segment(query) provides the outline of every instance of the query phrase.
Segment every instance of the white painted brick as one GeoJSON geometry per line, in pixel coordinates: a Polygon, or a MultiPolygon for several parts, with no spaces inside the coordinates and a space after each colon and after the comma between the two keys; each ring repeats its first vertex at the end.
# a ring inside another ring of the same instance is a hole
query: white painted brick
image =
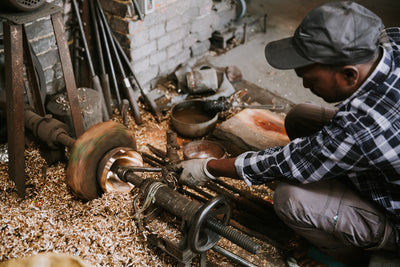
{"type": "Polygon", "coordinates": [[[167,59],[167,53],[164,49],[163,51],[160,51],[154,54],[150,55],[150,60],[149,60],[150,65],[158,65],[167,59]]]}
{"type": "Polygon", "coordinates": [[[161,37],[157,40],[157,48],[159,51],[164,49],[170,45],[174,40],[172,36],[173,36],[172,34],[168,34],[161,37]]]}
{"type": "Polygon", "coordinates": [[[152,40],[156,39],[165,34],[165,25],[164,23],[160,23],[160,24],[154,26],[148,29],[149,35],[150,40],[152,40]]]}
{"type": "Polygon", "coordinates": [[[146,57],[139,60],[131,62],[131,66],[132,66],[135,73],[138,73],[143,71],[144,70],[148,69],[148,68],[150,65],[150,61],[149,57],[146,57]]]}
{"type": "Polygon", "coordinates": [[[157,50],[156,43],[156,41],[154,40],[149,43],[140,47],[135,47],[135,48],[131,50],[131,57],[133,61],[136,61],[149,55],[157,50]]]}
{"type": "Polygon", "coordinates": [[[152,66],[144,70],[142,70],[142,72],[136,74],[137,77],[139,81],[140,81],[144,84],[146,84],[150,82],[152,80],[158,76],[159,72],[159,67],[157,66],[152,66]]]}
{"type": "Polygon", "coordinates": [[[183,26],[182,18],[181,16],[177,16],[167,21],[166,26],[166,31],[169,32],[179,28],[183,26]]]}
{"type": "Polygon", "coordinates": [[[183,48],[183,42],[181,41],[179,41],[174,44],[168,47],[167,50],[168,58],[171,58],[175,56],[181,52],[183,48]]]}
{"type": "Polygon", "coordinates": [[[142,31],[134,33],[136,34],[130,35],[128,37],[131,41],[131,49],[142,46],[148,43],[149,43],[149,33],[146,29],[142,31]]]}

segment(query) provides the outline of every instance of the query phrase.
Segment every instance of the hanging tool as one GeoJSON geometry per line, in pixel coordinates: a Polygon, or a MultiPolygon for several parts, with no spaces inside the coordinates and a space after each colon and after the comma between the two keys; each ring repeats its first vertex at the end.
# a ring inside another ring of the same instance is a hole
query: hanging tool
{"type": "Polygon", "coordinates": [[[97,8],[99,11],[110,45],[112,51],[120,72],[123,78],[123,84],[125,89],[125,93],[131,105],[133,116],[135,120],[136,124],[140,124],[143,122],[141,117],[140,112],[133,89],[129,80],[127,77],[117,50],[116,47],[113,37],[103,10],[99,1],[100,0],[96,0],[97,6],[97,8]]]}
{"type": "Polygon", "coordinates": [[[97,49],[100,69],[100,79],[107,108],[109,116],[111,116],[113,112],[112,111],[112,98],[110,88],[110,84],[108,74],[106,73],[104,60],[103,55],[103,51],[100,37],[98,24],[96,12],[95,7],[93,0],[89,0],[92,22],[93,22],[93,26],[95,41],[97,49]]]}
{"type": "MultiPolygon", "coordinates": [[[[119,91],[119,87],[118,85],[114,67],[110,50],[106,33],[105,27],[100,14],[99,10],[95,7],[98,23],[99,28],[103,42],[104,47],[105,49],[104,50],[110,73],[110,79],[112,83],[115,93],[117,100],[117,106],[120,107],[122,103],[119,91]]],[[[97,6],[95,2],[95,6],[97,6]]]]}
{"type": "Polygon", "coordinates": [[[101,87],[99,78],[96,74],[94,68],[91,56],[89,51],[88,44],[86,39],[82,21],[79,10],[79,7],[76,0],[72,0],[73,8],[74,6],[75,14],[77,19],[80,32],[81,36],[82,44],[83,42],[85,52],[89,67],[92,78],[93,86],[95,90],[99,92],[100,96],[102,109],[103,119],[105,121],[109,120],[109,117],[107,109],[104,98],[103,91],[101,87]]]}
{"type": "Polygon", "coordinates": [[[161,122],[162,118],[162,117],[161,113],[157,110],[157,106],[155,102],[147,96],[135,75],[134,71],[125,52],[116,38],[113,36],[115,43],[116,46],[124,61],[128,67],[135,81],[135,82],[141,93],[143,100],[150,110],[152,114],[153,114],[158,122],[161,122]]]}

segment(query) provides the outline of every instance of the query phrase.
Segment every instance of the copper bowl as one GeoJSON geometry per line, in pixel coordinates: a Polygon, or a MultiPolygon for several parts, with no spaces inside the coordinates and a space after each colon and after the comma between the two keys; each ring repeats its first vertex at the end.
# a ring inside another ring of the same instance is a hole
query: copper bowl
{"type": "Polygon", "coordinates": [[[218,119],[218,113],[208,111],[205,106],[205,102],[201,100],[188,100],[177,104],[172,107],[171,114],[171,118],[172,124],[177,132],[182,135],[188,137],[194,138],[203,136],[209,133],[214,129],[218,119]]]}
{"type": "Polygon", "coordinates": [[[207,140],[197,140],[199,141],[194,141],[189,143],[184,146],[183,151],[183,155],[185,160],[191,159],[206,158],[213,157],[219,159],[226,158],[226,151],[225,149],[220,143],[207,140]]]}

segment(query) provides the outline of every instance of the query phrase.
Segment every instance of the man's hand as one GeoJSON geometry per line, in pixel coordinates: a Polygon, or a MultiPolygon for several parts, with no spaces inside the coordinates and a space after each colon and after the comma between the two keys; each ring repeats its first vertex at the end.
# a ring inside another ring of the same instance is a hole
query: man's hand
{"type": "Polygon", "coordinates": [[[206,159],[194,159],[190,160],[182,161],[180,165],[182,169],[181,176],[180,174],[179,182],[189,186],[198,186],[203,185],[207,182],[211,180],[216,178],[208,172],[207,167],[207,163],[211,160],[216,158],[208,158],[206,159]]]}

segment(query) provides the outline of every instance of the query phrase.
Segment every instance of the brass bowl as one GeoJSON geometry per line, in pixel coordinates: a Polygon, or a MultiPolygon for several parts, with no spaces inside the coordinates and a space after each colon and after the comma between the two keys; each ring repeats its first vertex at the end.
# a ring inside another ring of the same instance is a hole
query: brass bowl
{"type": "Polygon", "coordinates": [[[188,137],[194,138],[203,136],[209,133],[214,129],[218,119],[218,113],[208,111],[205,106],[205,102],[201,100],[187,100],[189,101],[184,101],[173,106],[171,112],[171,120],[172,124],[177,132],[182,135],[188,137]]]}
{"type": "Polygon", "coordinates": [[[206,158],[213,157],[219,159],[226,158],[226,151],[225,149],[220,143],[212,141],[206,140],[197,140],[199,141],[194,141],[189,143],[184,146],[183,151],[183,155],[185,160],[191,159],[206,158]]]}

